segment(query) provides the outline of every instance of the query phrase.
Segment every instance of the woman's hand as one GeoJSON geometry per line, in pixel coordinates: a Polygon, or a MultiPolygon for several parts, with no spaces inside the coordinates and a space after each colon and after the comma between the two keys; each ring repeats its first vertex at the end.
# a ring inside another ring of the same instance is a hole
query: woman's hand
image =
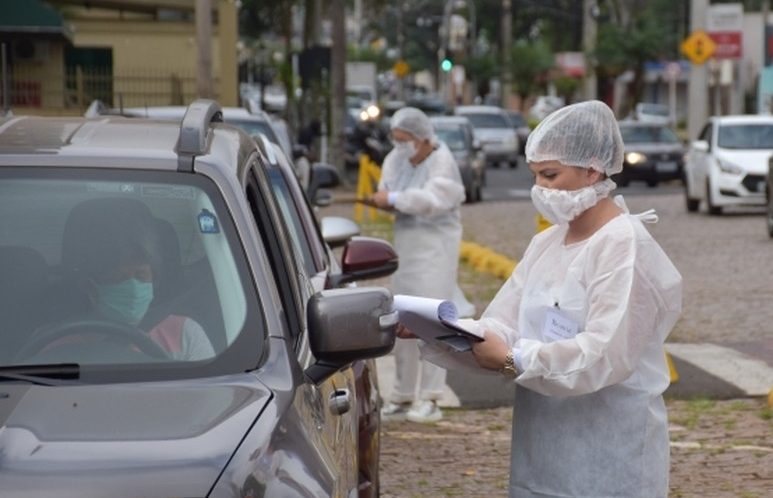
{"type": "Polygon", "coordinates": [[[397,337],[404,339],[417,339],[418,337],[402,324],[400,323],[397,327],[396,333],[397,337]]]}
{"type": "Polygon", "coordinates": [[[388,201],[388,196],[389,192],[385,190],[381,190],[374,193],[369,199],[372,203],[374,205],[379,208],[383,209],[387,209],[387,210],[392,208],[388,201]]]}
{"type": "Polygon", "coordinates": [[[509,350],[508,345],[500,338],[498,334],[492,332],[486,331],[484,341],[472,343],[472,351],[475,358],[479,365],[485,368],[493,370],[500,370],[504,365],[506,356],[509,350]]]}

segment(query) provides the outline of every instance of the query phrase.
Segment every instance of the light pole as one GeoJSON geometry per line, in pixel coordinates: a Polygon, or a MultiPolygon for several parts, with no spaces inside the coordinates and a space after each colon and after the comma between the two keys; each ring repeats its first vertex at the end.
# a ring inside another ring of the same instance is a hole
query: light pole
{"type": "Polygon", "coordinates": [[[501,98],[501,106],[508,109],[512,83],[511,58],[512,32],[512,19],[511,0],[502,0],[502,47],[501,98]]]}

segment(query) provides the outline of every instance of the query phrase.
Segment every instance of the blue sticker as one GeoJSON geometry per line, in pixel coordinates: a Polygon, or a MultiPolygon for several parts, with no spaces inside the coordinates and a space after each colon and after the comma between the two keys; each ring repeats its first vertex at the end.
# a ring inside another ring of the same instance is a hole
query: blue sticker
{"type": "Polygon", "coordinates": [[[214,214],[206,209],[202,209],[201,213],[198,216],[198,220],[199,228],[201,233],[220,233],[219,226],[217,219],[214,214]]]}

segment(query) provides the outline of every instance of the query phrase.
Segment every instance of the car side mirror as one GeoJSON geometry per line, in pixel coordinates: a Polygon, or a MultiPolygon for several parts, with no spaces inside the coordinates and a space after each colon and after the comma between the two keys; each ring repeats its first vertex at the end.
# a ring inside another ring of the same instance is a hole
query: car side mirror
{"type": "Polygon", "coordinates": [[[333,248],[342,246],[353,237],[360,234],[360,228],[358,224],[348,218],[329,216],[321,218],[321,230],[323,238],[328,245],[333,248]]]}
{"type": "Polygon", "coordinates": [[[398,268],[399,260],[398,256],[391,244],[381,239],[361,236],[354,236],[345,244],[341,260],[341,273],[330,277],[332,287],[337,287],[343,284],[360,280],[379,278],[390,275],[398,268]]]}
{"type": "MultiPolygon", "coordinates": [[[[330,164],[322,163],[314,163],[311,168],[309,184],[307,191],[308,198],[317,206],[317,192],[323,188],[331,188],[340,185],[340,177],[336,168],[330,164]]],[[[318,199],[323,201],[325,199],[318,199]]]]}
{"type": "Polygon", "coordinates": [[[707,152],[710,150],[710,146],[708,142],[704,140],[697,140],[693,142],[692,147],[694,150],[702,152],[707,152]]]}
{"type": "Polygon", "coordinates": [[[398,312],[394,310],[392,294],[386,289],[378,287],[354,287],[348,288],[323,290],[310,298],[307,308],[307,313],[310,347],[316,361],[305,370],[305,374],[312,382],[319,384],[339,370],[358,360],[382,356],[390,352],[394,346],[398,321],[398,312]]]}

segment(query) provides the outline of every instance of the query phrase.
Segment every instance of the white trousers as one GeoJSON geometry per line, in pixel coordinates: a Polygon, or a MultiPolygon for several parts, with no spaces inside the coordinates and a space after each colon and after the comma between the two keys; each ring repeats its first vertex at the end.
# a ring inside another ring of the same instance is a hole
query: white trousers
{"type": "Polygon", "coordinates": [[[411,402],[415,400],[437,400],[441,398],[446,378],[446,370],[426,361],[421,361],[418,346],[418,339],[402,339],[398,338],[393,349],[396,365],[396,376],[393,390],[390,396],[390,401],[397,403],[411,402]],[[418,398],[416,392],[418,386],[418,398]]]}

